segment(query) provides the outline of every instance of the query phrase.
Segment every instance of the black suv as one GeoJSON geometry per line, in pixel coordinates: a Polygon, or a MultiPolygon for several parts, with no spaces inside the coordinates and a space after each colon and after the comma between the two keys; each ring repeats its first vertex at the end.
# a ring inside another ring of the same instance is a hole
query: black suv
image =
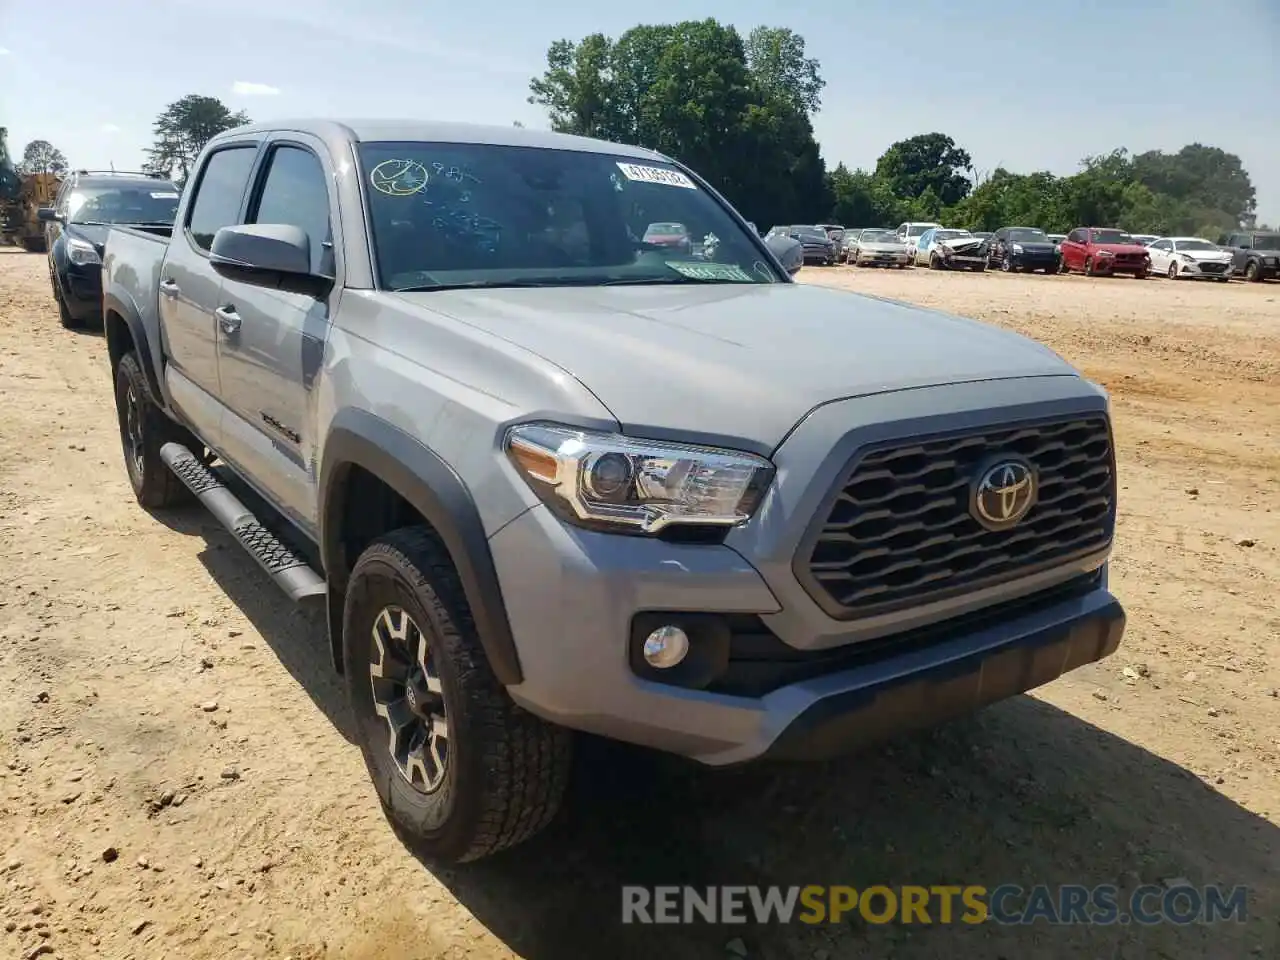
{"type": "Polygon", "coordinates": [[[111,224],[172,229],[180,193],[178,186],[160,175],[79,170],[69,175],[60,186],[53,207],[40,209],[38,218],[45,223],[51,285],[63,327],[77,327],[101,317],[101,258],[107,234],[111,224]]]}

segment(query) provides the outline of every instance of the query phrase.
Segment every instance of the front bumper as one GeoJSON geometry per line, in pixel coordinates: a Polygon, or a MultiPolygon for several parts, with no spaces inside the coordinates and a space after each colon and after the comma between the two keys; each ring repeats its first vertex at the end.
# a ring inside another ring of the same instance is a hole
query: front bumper
{"type": "Polygon", "coordinates": [[[1180,259],[1177,263],[1179,274],[1189,278],[1210,278],[1221,279],[1232,276],[1232,264],[1228,261],[1185,262],[1180,259]]]}
{"type": "Polygon", "coordinates": [[[943,263],[949,267],[957,267],[986,266],[990,255],[986,250],[971,252],[967,251],[948,253],[944,251],[940,251],[943,263]]]}
{"type": "Polygon", "coordinates": [[[830,755],[1023,692],[1114,651],[1124,629],[1123,611],[1107,588],[1105,553],[1077,559],[1021,579],[850,621],[828,617],[791,569],[797,548],[854,453],[888,435],[933,429],[943,409],[952,430],[962,418],[966,426],[1100,411],[1105,401],[1072,376],[956,385],[827,404],[811,415],[774,454],[778,478],[753,522],[732,531],[723,543],[698,545],[587,531],[566,525],[541,505],[526,512],[492,535],[492,551],[524,678],[507,689],[518,705],[563,726],[685,755],[710,765],[736,764],[769,755],[801,757],[830,755]],[[663,622],[704,623],[724,631],[725,659],[712,683],[683,686],[657,679],[635,655],[644,634],[663,622]]]}
{"type": "Polygon", "coordinates": [[[102,285],[100,264],[82,265],[68,263],[60,276],[60,287],[63,300],[70,314],[78,321],[84,321],[100,318],[102,313],[102,285]]]}
{"type": "Polygon", "coordinates": [[[1018,268],[1027,270],[1058,268],[1061,259],[1057,252],[1049,253],[1011,253],[1009,257],[1012,265],[1018,268]]]}
{"type": "Polygon", "coordinates": [[[872,265],[897,266],[909,264],[913,259],[911,253],[905,251],[896,253],[884,253],[865,251],[858,251],[855,257],[855,263],[862,265],[872,265]]]}

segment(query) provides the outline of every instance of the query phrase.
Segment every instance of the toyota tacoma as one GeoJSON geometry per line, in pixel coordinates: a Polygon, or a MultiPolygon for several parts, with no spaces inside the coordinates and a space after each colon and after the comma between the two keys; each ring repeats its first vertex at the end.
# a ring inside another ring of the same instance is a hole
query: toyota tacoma
{"type": "Polygon", "coordinates": [[[732,206],[690,168],[650,150],[531,130],[409,122],[316,120],[241,127],[215,136],[200,154],[171,229],[112,227],[104,249],[104,318],[126,473],[139,503],[150,510],[199,500],[292,599],[324,608],[333,663],[344,677],[363,754],[388,818],[435,859],[470,861],[522,841],[548,823],[562,797],[576,731],[586,731],[724,766],[768,758],[824,758],[1012,696],[1115,651],[1125,618],[1107,583],[1117,492],[1108,396],[1041,344],[978,322],[868,296],[798,284],[732,206]],[[651,223],[680,223],[706,243],[682,248],[644,239],[651,223]]]}

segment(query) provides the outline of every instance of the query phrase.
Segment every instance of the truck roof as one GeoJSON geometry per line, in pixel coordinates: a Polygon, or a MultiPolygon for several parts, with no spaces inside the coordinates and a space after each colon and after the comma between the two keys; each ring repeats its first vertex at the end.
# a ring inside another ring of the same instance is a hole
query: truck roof
{"type": "Polygon", "coordinates": [[[332,145],[343,142],[406,141],[470,143],[569,150],[627,156],[639,159],[666,160],[665,156],[655,151],[586,137],[508,126],[402,119],[360,118],[296,118],[249,124],[219,134],[210,142],[218,142],[248,133],[291,131],[312,135],[332,145]]]}

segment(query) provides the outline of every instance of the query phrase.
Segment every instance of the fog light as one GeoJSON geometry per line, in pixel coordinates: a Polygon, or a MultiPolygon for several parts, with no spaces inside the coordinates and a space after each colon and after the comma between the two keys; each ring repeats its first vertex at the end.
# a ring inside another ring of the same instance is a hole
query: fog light
{"type": "Polygon", "coordinates": [[[685,631],[678,627],[667,625],[654,630],[647,636],[643,646],[643,655],[646,662],[654,668],[663,669],[671,668],[682,662],[689,650],[689,639],[685,631]]]}

